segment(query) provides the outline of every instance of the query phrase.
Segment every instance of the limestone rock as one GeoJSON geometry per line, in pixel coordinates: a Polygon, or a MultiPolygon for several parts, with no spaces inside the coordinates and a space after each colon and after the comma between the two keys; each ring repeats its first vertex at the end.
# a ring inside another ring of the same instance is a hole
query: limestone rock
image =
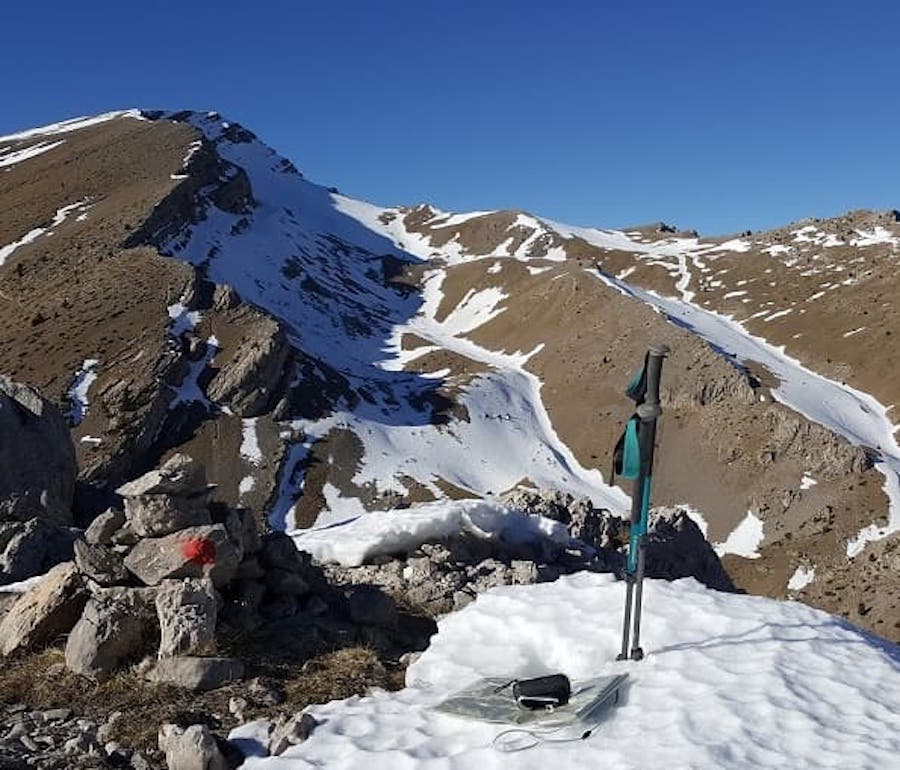
{"type": "Polygon", "coordinates": [[[86,542],[92,545],[108,545],[113,541],[113,537],[116,533],[125,523],[125,515],[123,511],[113,508],[108,508],[105,512],[97,516],[85,531],[84,535],[86,542]]]}
{"type": "Polygon", "coordinates": [[[231,357],[226,360],[217,359],[218,370],[207,386],[207,394],[212,401],[229,406],[239,417],[253,417],[265,413],[273,404],[285,374],[285,366],[290,350],[285,332],[277,322],[248,308],[244,313],[249,316],[245,328],[247,334],[231,357]]]}
{"type": "Polygon", "coordinates": [[[146,678],[156,683],[169,684],[183,688],[198,691],[206,691],[215,689],[243,677],[244,667],[240,661],[230,658],[183,656],[160,658],[146,674],[146,678]]]}
{"type": "Polygon", "coordinates": [[[192,497],[185,497],[168,494],[144,494],[127,497],[124,502],[126,518],[132,530],[140,537],[160,537],[191,526],[207,525],[211,523],[211,517],[206,505],[206,495],[201,493],[192,497]]]}
{"type": "Polygon", "coordinates": [[[181,496],[186,496],[206,490],[207,484],[205,471],[202,465],[185,454],[177,453],[171,457],[158,469],[150,471],[118,488],[116,492],[126,498],[143,495],[158,495],[163,494],[181,496]]]}
{"type": "Polygon", "coordinates": [[[217,605],[214,590],[210,579],[164,580],[158,591],[155,604],[161,632],[159,658],[185,654],[203,655],[215,652],[215,635],[217,615],[217,605]]]}
{"type": "Polygon", "coordinates": [[[87,592],[74,564],[69,562],[56,566],[36,585],[21,595],[0,623],[0,651],[5,656],[17,651],[31,648],[48,642],[58,635],[68,632],[78,620],[87,597],[87,592]]]}
{"type": "Polygon", "coordinates": [[[183,728],[168,722],[160,727],[158,735],[158,747],[165,755],[168,770],[230,770],[229,765],[221,751],[215,738],[207,726],[198,724],[183,728]]]}
{"type": "Polygon", "coordinates": [[[226,528],[233,541],[240,544],[243,554],[255,554],[261,549],[262,543],[258,527],[251,511],[244,509],[238,509],[229,511],[225,521],[226,528]]]}
{"type": "Polygon", "coordinates": [[[108,586],[127,583],[130,577],[119,554],[103,546],[97,545],[91,545],[82,540],[76,540],[74,547],[75,563],[81,572],[103,586],[108,586]]]}
{"type": "Polygon", "coordinates": [[[292,746],[303,742],[308,738],[319,723],[310,713],[297,713],[287,719],[283,717],[274,725],[270,735],[269,746],[269,755],[278,756],[292,746]]]}
{"type": "Polygon", "coordinates": [[[77,470],[74,448],[65,419],[51,403],[43,399],[36,390],[0,375],[0,485],[0,501],[13,499],[15,504],[4,507],[5,515],[23,520],[35,516],[48,516],[62,524],[71,523],[71,507],[77,470]]]}
{"type": "Polygon", "coordinates": [[[72,529],[36,518],[24,523],[18,522],[7,522],[3,539],[7,540],[0,554],[0,583],[15,582],[44,573],[51,567],[63,562],[71,560],[73,555],[73,545],[76,535],[72,529]]]}
{"type": "Polygon", "coordinates": [[[155,621],[154,604],[155,590],[132,588],[108,588],[97,590],[87,604],[81,618],[69,634],[65,652],[66,665],[72,671],[98,681],[108,678],[126,661],[138,657],[154,629],[155,621]]]}
{"type": "Polygon", "coordinates": [[[216,524],[208,526],[191,527],[160,538],[147,538],[139,541],[125,558],[125,566],[146,585],[157,585],[163,580],[171,578],[199,577],[210,577],[216,587],[222,586],[231,580],[235,574],[239,563],[239,553],[227,535],[224,525],[216,524]]]}

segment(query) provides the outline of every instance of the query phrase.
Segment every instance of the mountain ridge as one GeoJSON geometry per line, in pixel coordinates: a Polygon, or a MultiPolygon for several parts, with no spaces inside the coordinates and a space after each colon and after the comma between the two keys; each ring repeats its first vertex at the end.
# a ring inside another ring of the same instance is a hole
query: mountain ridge
{"type": "MultiPolygon", "coordinates": [[[[598,269],[652,291],[693,299],[713,311],[749,305],[726,294],[742,290],[760,307],[773,300],[767,290],[730,286],[724,269],[740,277],[744,253],[767,258],[780,286],[793,272],[776,258],[876,249],[872,270],[885,272],[896,254],[895,223],[858,217],[799,233],[710,240],[683,234],[574,228],[520,212],[445,213],[428,206],[384,208],[351,199],[306,181],[294,166],[242,128],[213,113],[148,113],[140,119],[132,112],[64,124],[65,144],[22,145],[55,132],[22,132],[0,158],[20,153],[5,173],[45,165],[71,151],[69,167],[94,144],[129,146],[132,157],[168,132],[166,152],[148,157],[144,170],[156,169],[152,191],[142,182],[143,213],[98,217],[112,190],[121,199],[125,178],[93,193],[82,176],[70,176],[71,194],[90,201],[82,214],[109,232],[107,265],[140,251],[151,261],[142,326],[155,317],[152,375],[121,388],[134,338],[123,339],[120,358],[100,360],[85,421],[73,429],[87,486],[135,472],[177,446],[201,453],[225,497],[266,513],[275,524],[312,524],[325,511],[338,518],[375,508],[443,496],[496,494],[522,481],[591,495],[596,502],[622,510],[628,499],[600,475],[625,408],[618,390],[651,334],[677,345],[666,403],[672,411],[658,476],[660,503],[694,503],[720,544],[750,510],[768,529],[759,560],[725,555],[726,564],[751,589],[782,597],[795,569],[817,565],[819,578],[800,593],[863,624],[891,556],[889,534],[867,543],[879,567],[860,581],[860,559],[845,565],[844,545],[888,508],[867,453],[771,402],[777,386],[770,371],[724,360],[693,333],[676,330],[656,310],[622,295],[587,272],[598,269]],[[109,448],[138,461],[130,467],[105,458],[109,448]],[[819,484],[802,490],[800,480],[812,472],[819,484]],[[257,442],[263,457],[240,450],[257,442]],[[830,234],[842,244],[825,247],[830,234]],[[123,441],[129,431],[144,439],[123,441]]],[[[4,341],[0,362],[65,404],[73,373],[98,350],[83,343],[48,380],[4,341]]],[[[801,345],[811,366],[868,385],[880,378],[852,356],[865,345],[884,348],[888,334],[856,332],[848,357],[829,370],[829,348],[801,345]]],[[[12,249],[0,274],[0,291],[25,278],[52,238],[46,233],[12,249]]],[[[60,199],[0,231],[0,243],[14,244],[73,201],[60,199]]],[[[789,324],[786,304],[774,305],[750,327],[778,330],[777,343],[797,333],[789,324]]],[[[47,320],[30,327],[35,315],[15,325],[42,342],[47,320]]],[[[133,300],[98,298],[98,313],[116,312],[133,300]]],[[[74,216],[49,229],[59,240],[77,223],[74,216]]],[[[831,291],[835,297],[872,285],[860,282],[831,291]]],[[[83,171],[89,176],[105,162],[98,156],[83,171]]],[[[796,291],[805,292],[812,276],[799,276],[796,291]]],[[[892,388],[882,388],[884,403],[896,403],[892,388]]],[[[840,261],[823,258],[829,275],[840,261]]],[[[134,260],[135,277],[148,270],[134,260]]],[[[884,332],[895,327],[887,311],[884,332]]]]}

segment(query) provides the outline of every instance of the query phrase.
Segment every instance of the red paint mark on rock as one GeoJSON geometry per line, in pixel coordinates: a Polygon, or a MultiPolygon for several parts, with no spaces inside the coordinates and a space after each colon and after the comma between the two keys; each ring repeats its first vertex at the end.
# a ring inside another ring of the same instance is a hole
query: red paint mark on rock
{"type": "Polygon", "coordinates": [[[207,538],[200,537],[184,540],[181,546],[183,555],[189,561],[203,565],[214,564],[216,557],[216,550],[215,543],[207,538]]]}

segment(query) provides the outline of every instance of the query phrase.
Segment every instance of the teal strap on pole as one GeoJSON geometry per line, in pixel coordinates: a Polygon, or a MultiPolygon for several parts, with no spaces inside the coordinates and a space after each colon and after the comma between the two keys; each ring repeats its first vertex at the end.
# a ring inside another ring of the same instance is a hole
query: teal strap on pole
{"type": "Polygon", "coordinates": [[[626,570],[633,574],[637,568],[638,552],[641,537],[646,534],[648,527],[648,521],[650,500],[651,482],[651,476],[645,477],[642,489],[641,512],[639,520],[631,525],[626,570]]]}
{"type": "Polygon", "coordinates": [[[642,403],[645,397],[647,386],[647,379],[649,355],[645,355],[644,362],[642,366],[633,377],[626,389],[626,395],[637,403],[642,403]]]}
{"type": "Polygon", "coordinates": [[[638,434],[639,418],[633,416],[627,423],[625,432],[621,462],[621,468],[618,475],[624,479],[633,480],[639,476],[641,467],[641,454],[638,434]]]}

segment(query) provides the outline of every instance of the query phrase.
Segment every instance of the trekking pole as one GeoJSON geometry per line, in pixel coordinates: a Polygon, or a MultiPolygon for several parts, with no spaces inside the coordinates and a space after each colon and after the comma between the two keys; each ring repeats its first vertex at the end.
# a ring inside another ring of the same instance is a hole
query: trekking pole
{"type": "Polygon", "coordinates": [[[634,379],[627,390],[627,395],[637,402],[636,414],[632,417],[616,451],[616,464],[621,467],[623,477],[634,479],[629,542],[625,569],[626,595],[621,651],[616,660],[641,660],[644,654],[640,644],[640,627],[642,608],[642,587],[645,568],[646,544],[657,421],[662,412],[660,405],[659,391],[663,359],[670,353],[667,346],[661,345],[650,349],[646,355],[644,367],[634,379]],[[629,650],[629,639],[632,628],[632,604],[634,608],[633,641],[629,650]],[[633,467],[629,468],[629,452],[635,456],[633,467]]]}

